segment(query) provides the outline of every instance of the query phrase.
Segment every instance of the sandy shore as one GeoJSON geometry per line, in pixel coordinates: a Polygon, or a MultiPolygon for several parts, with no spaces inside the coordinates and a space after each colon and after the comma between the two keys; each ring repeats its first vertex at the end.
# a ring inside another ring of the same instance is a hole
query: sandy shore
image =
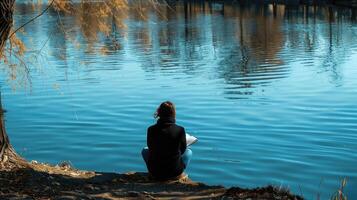
{"type": "Polygon", "coordinates": [[[203,183],[195,182],[187,178],[163,182],[154,181],[149,179],[146,173],[135,172],[131,172],[123,174],[100,172],[86,171],[74,169],[66,163],[54,166],[49,165],[36,162],[31,162],[27,167],[17,167],[10,169],[0,169],[0,199],[59,199],[63,200],[68,199],[106,199],[104,200],[117,199],[212,199],[289,199],[293,200],[302,198],[294,195],[283,189],[279,189],[269,186],[263,188],[247,189],[243,189],[238,187],[228,188],[221,186],[210,186],[203,183]]]}

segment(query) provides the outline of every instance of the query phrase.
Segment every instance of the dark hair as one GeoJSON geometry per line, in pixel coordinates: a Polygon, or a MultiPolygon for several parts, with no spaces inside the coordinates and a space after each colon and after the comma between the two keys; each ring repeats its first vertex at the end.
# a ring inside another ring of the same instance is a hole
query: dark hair
{"type": "Polygon", "coordinates": [[[168,101],[165,101],[164,103],[163,101],[157,109],[154,115],[155,118],[174,118],[176,117],[176,113],[175,106],[172,102],[168,101]]]}

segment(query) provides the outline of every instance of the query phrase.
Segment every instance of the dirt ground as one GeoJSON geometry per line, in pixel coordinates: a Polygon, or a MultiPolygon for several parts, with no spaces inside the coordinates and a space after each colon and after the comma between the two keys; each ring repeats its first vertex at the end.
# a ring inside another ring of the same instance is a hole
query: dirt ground
{"type": "Polygon", "coordinates": [[[118,199],[252,199],[270,199],[299,200],[304,198],[288,193],[289,191],[269,186],[261,188],[249,189],[244,189],[237,187],[233,187],[228,189],[222,186],[210,186],[203,183],[195,182],[187,178],[162,182],[159,182],[149,179],[147,173],[131,172],[124,174],[101,172],[95,172],[73,169],[69,164],[65,163],[54,166],[35,162],[31,162],[26,166],[9,169],[0,169],[0,199],[59,199],[63,200],[80,199],[101,199],[105,200],[118,199]]]}

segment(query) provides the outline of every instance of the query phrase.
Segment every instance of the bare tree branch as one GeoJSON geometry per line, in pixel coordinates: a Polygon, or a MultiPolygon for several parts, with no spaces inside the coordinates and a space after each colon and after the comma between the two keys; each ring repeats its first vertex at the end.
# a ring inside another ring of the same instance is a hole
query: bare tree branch
{"type": "Polygon", "coordinates": [[[39,14],[30,20],[19,27],[13,32],[12,32],[8,38],[9,39],[18,31],[25,26],[30,23],[37,19],[37,18],[41,16],[51,7],[55,0],[52,0],[50,4],[39,14]]]}

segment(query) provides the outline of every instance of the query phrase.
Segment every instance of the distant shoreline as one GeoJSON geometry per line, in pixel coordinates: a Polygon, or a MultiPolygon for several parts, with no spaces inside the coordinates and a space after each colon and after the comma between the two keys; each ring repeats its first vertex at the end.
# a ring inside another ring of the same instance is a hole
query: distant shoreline
{"type": "MultiPolygon", "coordinates": [[[[166,2],[169,4],[179,2],[201,2],[222,3],[232,3],[253,4],[278,4],[295,6],[302,5],[311,5],[309,6],[318,5],[327,5],[340,6],[353,8],[357,8],[357,0],[157,0],[160,2],[166,2]]],[[[16,1],[16,4],[19,5],[24,4],[28,4],[28,2],[24,1],[16,1]]],[[[43,1],[42,4],[47,4],[47,1],[43,1]]]]}
{"type": "Polygon", "coordinates": [[[169,2],[175,2],[179,1],[184,2],[204,2],[223,3],[227,3],[231,2],[235,3],[260,4],[272,4],[277,3],[275,4],[292,5],[331,5],[348,7],[353,8],[357,8],[357,0],[166,0],[169,2]]]}

